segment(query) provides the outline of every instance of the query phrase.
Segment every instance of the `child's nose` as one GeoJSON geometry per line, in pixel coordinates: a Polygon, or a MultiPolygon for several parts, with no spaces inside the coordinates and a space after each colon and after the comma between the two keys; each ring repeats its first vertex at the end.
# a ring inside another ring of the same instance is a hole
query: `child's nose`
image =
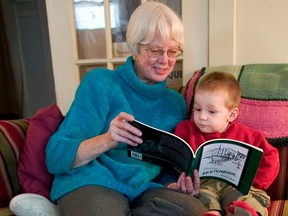
{"type": "Polygon", "coordinates": [[[203,112],[201,112],[200,117],[201,120],[207,120],[207,115],[203,112]]]}

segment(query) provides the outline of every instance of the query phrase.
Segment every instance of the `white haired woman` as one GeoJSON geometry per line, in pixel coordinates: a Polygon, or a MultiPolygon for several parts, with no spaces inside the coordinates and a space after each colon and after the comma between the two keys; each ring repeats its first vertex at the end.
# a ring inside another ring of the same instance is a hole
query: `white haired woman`
{"type": "MultiPolygon", "coordinates": [[[[166,188],[165,184],[175,178],[160,166],[130,158],[127,153],[127,145],[142,145],[141,132],[127,122],[137,119],[147,124],[172,132],[175,128],[176,124],[185,118],[186,106],[183,97],[176,91],[166,88],[166,79],[176,63],[176,59],[182,52],[184,29],[180,19],[171,9],[162,3],[148,2],[139,6],[133,13],[129,21],[127,29],[127,43],[133,56],[128,57],[126,63],[120,66],[114,71],[106,69],[94,69],[85,76],[78,87],[75,98],[64,120],[56,132],[50,139],[46,149],[46,162],[49,172],[55,176],[50,197],[59,207],[61,215],[77,216],[82,215],[116,216],[133,215],[201,215],[205,210],[204,206],[193,196],[198,190],[177,190],[166,188]]],[[[197,189],[198,185],[193,185],[190,177],[189,183],[197,189]]]]}

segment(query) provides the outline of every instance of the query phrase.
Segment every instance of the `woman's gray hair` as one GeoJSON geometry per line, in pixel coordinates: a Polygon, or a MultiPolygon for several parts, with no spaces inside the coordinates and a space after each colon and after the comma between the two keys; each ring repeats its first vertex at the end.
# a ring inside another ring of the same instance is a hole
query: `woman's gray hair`
{"type": "Polygon", "coordinates": [[[150,1],[145,3],[144,3],[135,9],[131,16],[127,27],[126,40],[128,46],[132,54],[139,53],[139,44],[149,44],[154,38],[156,31],[159,31],[165,42],[170,39],[175,40],[182,49],[184,41],[184,27],[182,21],[174,11],[164,4],[158,2],[150,1]]]}

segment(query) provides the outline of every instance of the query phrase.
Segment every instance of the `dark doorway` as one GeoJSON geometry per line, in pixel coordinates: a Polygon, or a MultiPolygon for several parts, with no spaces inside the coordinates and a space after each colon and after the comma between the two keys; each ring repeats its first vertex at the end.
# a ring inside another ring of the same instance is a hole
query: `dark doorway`
{"type": "Polygon", "coordinates": [[[33,116],[38,109],[49,105],[56,102],[54,80],[53,76],[51,55],[45,1],[41,0],[24,0],[4,1],[0,0],[0,5],[0,28],[2,29],[0,39],[0,100],[0,118],[27,118],[33,116]]]}

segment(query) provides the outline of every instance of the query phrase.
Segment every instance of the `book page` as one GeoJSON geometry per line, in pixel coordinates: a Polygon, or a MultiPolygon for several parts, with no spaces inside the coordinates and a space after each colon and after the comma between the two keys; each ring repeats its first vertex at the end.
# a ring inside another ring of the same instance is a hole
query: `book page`
{"type": "Polygon", "coordinates": [[[199,169],[199,173],[200,177],[218,177],[226,180],[237,186],[238,186],[239,182],[241,178],[245,163],[248,155],[249,149],[244,146],[233,145],[222,143],[216,143],[212,145],[207,145],[203,147],[203,150],[199,169]]]}

